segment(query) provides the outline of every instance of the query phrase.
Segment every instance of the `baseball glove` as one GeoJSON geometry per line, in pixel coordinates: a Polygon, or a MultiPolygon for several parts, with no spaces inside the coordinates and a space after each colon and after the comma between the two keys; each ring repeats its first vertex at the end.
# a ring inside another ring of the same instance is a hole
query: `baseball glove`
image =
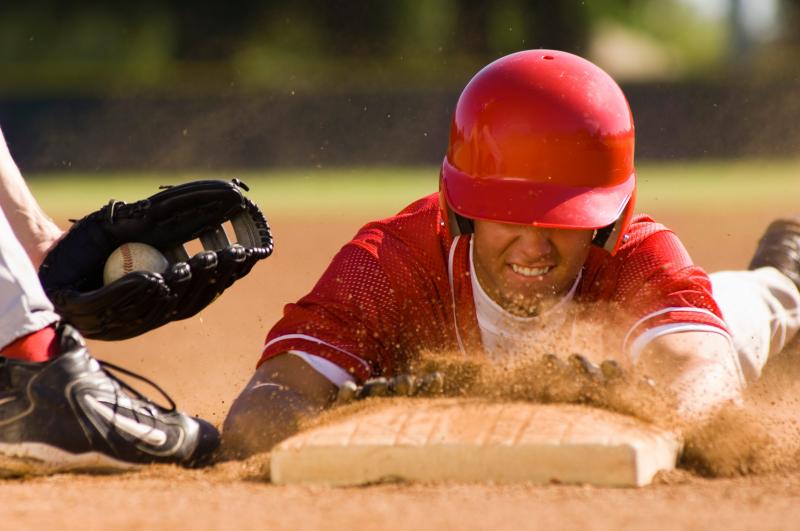
{"type": "Polygon", "coordinates": [[[173,321],[191,317],[208,305],[237,280],[245,276],[258,261],[268,257],[274,248],[268,223],[259,208],[241,193],[248,190],[245,184],[235,179],[231,181],[204,180],[166,187],[151,197],[131,204],[112,200],[107,205],[76,222],[48,254],[40,267],[39,276],[45,291],[62,317],[91,339],[118,340],[133,337],[173,321]],[[103,271],[106,260],[117,247],[126,242],[142,242],[158,248],[171,262],[164,274],[136,271],[103,286],[103,271]],[[205,250],[190,258],[182,244],[199,238],[205,250]],[[230,222],[238,242],[231,245],[222,226],[226,222],[230,222]]]}

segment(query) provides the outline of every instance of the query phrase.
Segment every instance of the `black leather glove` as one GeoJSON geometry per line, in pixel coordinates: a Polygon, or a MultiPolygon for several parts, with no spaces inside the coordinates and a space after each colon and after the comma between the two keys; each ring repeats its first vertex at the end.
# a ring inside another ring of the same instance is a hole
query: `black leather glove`
{"type": "Polygon", "coordinates": [[[133,337],[173,321],[193,316],[213,301],[228,287],[247,274],[258,261],[268,257],[274,248],[268,222],[257,206],[243,195],[246,185],[235,179],[231,181],[204,180],[168,187],[148,198],[131,204],[112,200],[107,205],[76,222],[45,258],[38,274],[45,291],[62,317],[89,339],[118,340],[133,337]],[[135,271],[103,286],[103,270],[109,255],[122,243],[139,242],[153,246],[166,256],[170,264],[164,273],[135,271]],[[190,258],[182,244],[199,238],[205,250],[190,258]],[[222,226],[226,221],[231,223],[238,241],[231,245],[222,226]]]}

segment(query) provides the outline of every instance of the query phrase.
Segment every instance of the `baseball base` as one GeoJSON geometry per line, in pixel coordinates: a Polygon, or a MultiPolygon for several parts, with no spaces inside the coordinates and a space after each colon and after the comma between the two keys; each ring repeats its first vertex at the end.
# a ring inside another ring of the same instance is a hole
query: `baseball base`
{"type": "Polygon", "coordinates": [[[674,469],[681,444],[677,436],[627,416],[593,408],[571,405],[546,405],[526,403],[495,403],[449,399],[396,402],[303,432],[279,444],[271,454],[271,479],[278,484],[302,483],[306,484],[355,485],[391,480],[428,481],[567,483],[622,487],[647,485],[658,471],[674,469]]]}

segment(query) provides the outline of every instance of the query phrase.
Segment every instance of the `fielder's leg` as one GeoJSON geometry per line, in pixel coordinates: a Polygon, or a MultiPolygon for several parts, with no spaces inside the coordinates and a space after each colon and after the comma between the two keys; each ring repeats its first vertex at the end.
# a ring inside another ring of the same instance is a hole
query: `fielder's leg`
{"type": "Polygon", "coordinates": [[[31,334],[57,322],[59,318],[42,289],[32,264],[24,250],[12,231],[4,213],[0,209],[0,348],[7,346],[19,338],[31,334]]]}
{"type": "Polygon", "coordinates": [[[126,470],[140,464],[160,462],[192,466],[207,463],[219,442],[216,428],[204,421],[191,418],[175,410],[162,408],[124,385],[89,354],[80,334],[70,326],[58,323],[59,318],[42,289],[32,264],[12,230],[2,210],[0,210],[0,351],[0,476],[76,471],[107,471],[126,470]]]}

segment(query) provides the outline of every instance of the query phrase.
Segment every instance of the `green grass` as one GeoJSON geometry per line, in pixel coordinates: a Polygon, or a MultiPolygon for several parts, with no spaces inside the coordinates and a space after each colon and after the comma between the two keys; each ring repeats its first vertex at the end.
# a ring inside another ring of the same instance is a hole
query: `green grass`
{"type": "Polygon", "coordinates": [[[644,209],[656,205],[669,208],[694,208],[701,207],[713,209],[723,205],[745,209],[760,209],[767,205],[786,206],[800,206],[800,159],[786,160],[709,161],[690,163],[649,164],[639,166],[639,203],[644,209]]]}
{"type": "MultiPolygon", "coordinates": [[[[257,201],[267,213],[300,215],[309,213],[375,215],[392,213],[417,198],[438,189],[438,169],[434,167],[376,168],[271,170],[262,172],[176,173],[76,173],[29,175],[29,184],[45,210],[55,217],[75,217],[97,208],[112,198],[131,202],[156,192],[159,185],[179,183],[194,179],[239,177],[251,187],[250,197],[257,201]]],[[[766,205],[793,206],[800,198],[800,160],[768,161],[748,160],[718,162],[643,164],[639,166],[639,209],[644,210],[656,208],[706,208],[731,207],[745,209],[760,209],[766,205]]]]}
{"type": "Polygon", "coordinates": [[[131,202],[157,192],[160,185],[175,184],[195,179],[229,179],[237,176],[251,188],[248,196],[255,200],[265,211],[284,214],[312,212],[316,211],[328,213],[357,211],[367,213],[382,211],[390,213],[421,196],[436,190],[438,174],[434,168],[373,168],[324,170],[308,169],[274,170],[259,172],[184,173],[156,174],[151,173],[57,174],[34,175],[28,179],[31,189],[45,210],[54,216],[63,215],[73,216],[105,204],[111,198],[131,202]]]}

